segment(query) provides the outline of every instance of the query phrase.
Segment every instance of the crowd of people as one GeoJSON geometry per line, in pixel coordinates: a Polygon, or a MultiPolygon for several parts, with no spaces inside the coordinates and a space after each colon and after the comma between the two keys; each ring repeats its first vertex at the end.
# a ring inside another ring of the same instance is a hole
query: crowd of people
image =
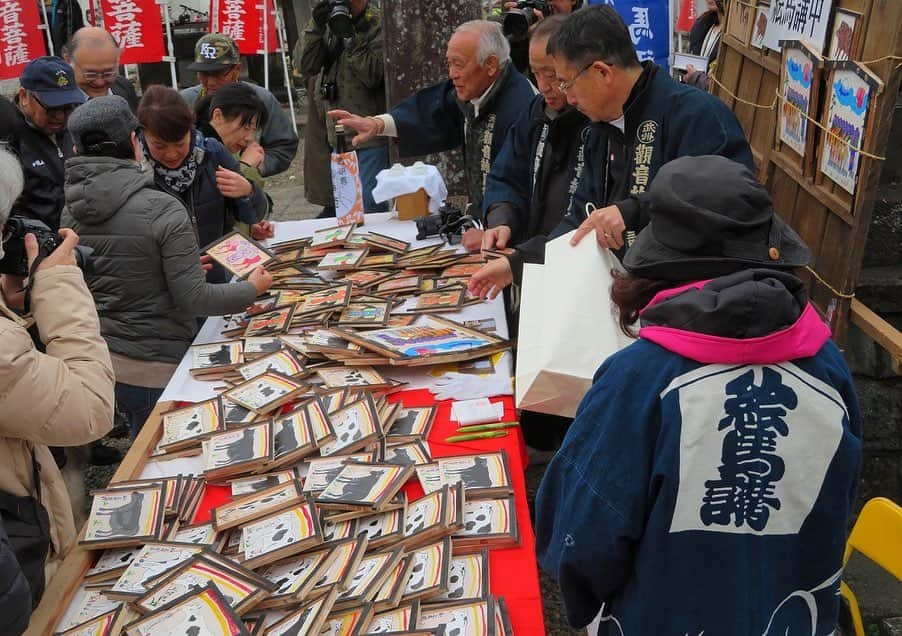
{"type": "MultiPolygon", "coordinates": [[[[459,25],[447,43],[447,78],[386,109],[381,16],[366,0],[350,0],[350,20],[333,20],[328,2],[319,2],[296,50],[296,64],[311,97],[305,146],[308,198],[335,215],[323,180],[338,124],[354,131],[367,212],[384,210],[369,195],[395,141],[402,157],[462,149],[470,213],[483,223],[461,237],[467,251],[502,251],[471,277],[468,289],[483,298],[503,295],[514,332],[524,263],[543,263],[546,242],[569,234],[573,246],[589,236],[620,259],[610,297],[622,330],[637,341],[603,362],[574,420],[522,411],[522,430],[530,447],[550,461],[534,505],[538,562],[559,582],[570,622],[578,628],[598,620],[600,634],[703,633],[831,633],[836,623],[846,524],[852,511],[861,450],[861,418],[849,371],[794,272],[811,259],[804,242],[778,216],[756,174],[751,150],[737,119],[692,70],[681,82],[652,62],[640,62],[625,24],[613,7],[554,1],[553,15],[537,15],[527,42],[528,73],[519,71],[499,22],[479,19],[459,25]]],[[[26,66],[14,101],[0,104],[0,226],[12,227],[11,217],[39,220],[60,237],[60,247],[42,254],[32,234],[25,237],[28,278],[3,273],[0,324],[5,343],[0,353],[0,440],[8,459],[0,469],[0,509],[8,532],[11,520],[32,541],[28,567],[0,569],[22,612],[7,617],[10,631],[19,628],[76,536],[53,448],[93,443],[112,427],[114,404],[125,413],[131,436],[140,430],[197,331],[199,317],[240,312],[273,284],[264,267],[235,283],[201,254],[204,246],[237,228],[260,240],[274,236],[264,178],[288,169],[299,142],[273,94],[240,78],[241,60],[234,42],[219,33],[200,38],[193,67],[199,84],[181,91],[152,85],[139,96],[118,74],[119,47],[106,31],[88,26],[72,35],[63,58],[43,57],[26,66]],[[91,248],[91,269],[82,272],[76,264],[75,245],[91,248]]],[[[695,39],[703,56],[715,51],[724,7],[714,0],[695,39]]],[[[17,544],[0,534],[0,563],[17,544]]],[[[4,230],[1,255],[13,233],[4,230]]]]}

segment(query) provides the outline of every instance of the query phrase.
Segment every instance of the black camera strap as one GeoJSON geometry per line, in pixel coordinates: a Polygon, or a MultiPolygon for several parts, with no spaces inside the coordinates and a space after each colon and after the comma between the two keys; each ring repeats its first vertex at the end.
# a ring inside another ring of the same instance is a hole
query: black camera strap
{"type": "Polygon", "coordinates": [[[25,288],[24,311],[27,315],[31,310],[31,294],[35,274],[45,258],[45,255],[39,253],[32,264],[29,270],[29,276],[25,288]]]}

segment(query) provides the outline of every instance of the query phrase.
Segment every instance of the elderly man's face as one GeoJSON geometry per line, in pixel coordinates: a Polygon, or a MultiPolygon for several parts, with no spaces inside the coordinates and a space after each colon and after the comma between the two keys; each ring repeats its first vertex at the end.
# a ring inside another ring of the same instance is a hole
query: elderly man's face
{"type": "Polygon", "coordinates": [[[530,41],[529,50],[529,57],[530,67],[535,78],[537,87],[544,98],[547,106],[558,111],[562,110],[567,104],[567,97],[560,91],[554,64],[554,58],[546,52],[548,38],[538,39],[534,38],[530,41]]]}
{"type": "Polygon", "coordinates": [[[238,81],[240,74],[240,65],[233,65],[217,71],[201,71],[197,72],[197,77],[204,90],[204,94],[209,95],[213,95],[222,87],[238,81]]]}
{"type": "Polygon", "coordinates": [[[91,98],[103,96],[108,94],[118,75],[118,51],[111,41],[105,38],[90,39],[80,44],[72,57],[71,62],[79,88],[91,98]]]}
{"type": "Polygon", "coordinates": [[[19,88],[19,105],[27,120],[37,129],[47,135],[57,135],[65,130],[69,116],[76,106],[75,104],[70,104],[59,107],[49,108],[44,105],[36,94],[23,88],[19,88]]]}
{"type": "Polygon", "coordinates": [[[470,32],[454,33],[449,41],[446,56],[449,69],[449,76],[454,86],[458,98],[462,101],[470,101],[479,97],[489,88],[497,76],[498,66],[497,59],[492,55],[480,66],[477,55],[479,34],[470,32]]]}

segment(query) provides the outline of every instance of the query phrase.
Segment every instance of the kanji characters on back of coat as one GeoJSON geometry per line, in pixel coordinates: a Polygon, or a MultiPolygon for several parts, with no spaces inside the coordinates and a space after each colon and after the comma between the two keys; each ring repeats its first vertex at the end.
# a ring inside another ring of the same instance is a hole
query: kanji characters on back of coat
{"type": "Polygon", "coordinates": [[[621,312],[637,310],[640,322],[639,340],[603,362],[558,455],[549,466],[537,497],[537,550],[543,567],[559,580],[570,622],[587,625],[603,607],[600,634],[830,634],[835,630],[846,527],[853,506],[861,456],[861,416],[850,372],[793,270],[811,258],[798,236],[773,214],[768,194],[749,170],[720,157],[686,157],[663,166],[648,196],[656,213],[623,260],[629,279],[611,293],[621,312]],[[646,285],[651,298],[645,305],[629,285],[646,285]]]}

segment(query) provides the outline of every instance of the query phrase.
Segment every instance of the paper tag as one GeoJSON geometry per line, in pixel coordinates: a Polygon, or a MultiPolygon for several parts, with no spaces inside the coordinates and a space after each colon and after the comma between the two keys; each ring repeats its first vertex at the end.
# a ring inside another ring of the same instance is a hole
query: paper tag
{"type": "Polygon", "coordinates": [[[491,403],[488,398],[480,398],[472,400],[458,401],[452,403],[451,418],[459,422],[460,426],[464,426],[492,422],[497,422],[502,419],[504,412],[503,403],[491,403]]]}

